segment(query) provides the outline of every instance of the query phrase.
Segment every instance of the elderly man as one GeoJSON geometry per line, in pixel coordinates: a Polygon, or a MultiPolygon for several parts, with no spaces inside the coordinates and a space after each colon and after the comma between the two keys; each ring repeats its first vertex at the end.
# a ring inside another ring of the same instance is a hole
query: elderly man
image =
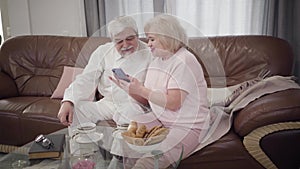
{"type": "Polygon", "coordinates": [[[130,97],[121,89],[109,80],[109,76],[113,76],[112,69],[115,68],[121,68],[129,75],[137,77],[139,80],[144,81],[147,67],[152,59],[152,56],[146,44],[142,42],[138,39],[138,31],[137,26],[133,18],[128,16],[123,16],[117,18],[109,23],[107,28],[110,34],[112,42],[99,46],[93,53],[90,58],[89,62],[86,66],[82,74],[78,75],[73,83],[66,89],[60,110],[59,111],[57,116],[62,124],[69,126],[75,126],[81,123],[88,122],[98,123],[98,121],[112,119],[119,125],[130,123],[130,117],[143,112],[142,108],[130,97]],[[98,101],[93,101],[89,98],[94,95],[96,88],[104,98],[98,101]]]}

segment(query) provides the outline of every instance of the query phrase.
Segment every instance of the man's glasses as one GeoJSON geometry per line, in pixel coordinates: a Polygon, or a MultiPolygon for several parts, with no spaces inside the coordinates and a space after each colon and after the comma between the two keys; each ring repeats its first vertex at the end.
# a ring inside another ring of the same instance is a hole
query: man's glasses
{"type": "Polygon", "coordinates": [[[41,134],[37,136],[35,140],[35,142],[42,146],[43,147],[47,149],[51,149],[49,148],[54,146],[54,145],[52,141],[48,138],[46,137],[42,134],[41,134]]]}

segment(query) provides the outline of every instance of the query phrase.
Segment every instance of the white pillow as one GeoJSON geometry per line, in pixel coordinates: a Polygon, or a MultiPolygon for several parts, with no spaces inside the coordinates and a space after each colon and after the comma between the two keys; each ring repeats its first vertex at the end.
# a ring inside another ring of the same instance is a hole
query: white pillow
{"type": "Polygon", "coordinates": [[[82,68],[78,68],[74,67],[64,66],[64,68],[63,73],[57,86],[57,87],[53,93],[51,97],[52,99],[57,98],[63,98],[64,93],[65,89],[69,87],[70,84],[74,81],[76,76],[82,73],[83,69],[82,68]]]}
{"type": "Polygon", "coordinates": [[[254,78],[256,79],[249,80],[236,85],[223,88],[208,88],[207,93],[207,94],[209,105],[210,108],[213,105],[218,105],[227,106],[231,104],[239,95],[250,88],[254,85],[262,80],[262,78],[254,78]]]}
{"type": "Polygon", "coordinates": [[[221,88],[208,88],[207,91],[207,95],[209,106],[210,108],[213,104],[220,103],[221,103],[225,101],[233,92],[234,91],[239,87],[239,85],[235,85],[233,86],[221,88]]]}

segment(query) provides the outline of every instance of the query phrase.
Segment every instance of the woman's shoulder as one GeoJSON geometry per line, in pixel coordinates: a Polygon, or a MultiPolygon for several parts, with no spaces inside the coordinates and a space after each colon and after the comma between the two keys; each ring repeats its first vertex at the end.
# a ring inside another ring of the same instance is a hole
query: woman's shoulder
{"type": "Polygon", "coordinates": [[[182,47],[177,51],[176,56],[185,62],[196,61],[198,62],[195,55],[191,53],[191,52],[184,47],[182,47]]]}

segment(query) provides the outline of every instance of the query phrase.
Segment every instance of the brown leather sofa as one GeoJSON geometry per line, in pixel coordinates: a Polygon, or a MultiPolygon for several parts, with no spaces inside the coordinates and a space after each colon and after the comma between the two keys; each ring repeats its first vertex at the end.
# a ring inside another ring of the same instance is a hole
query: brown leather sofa
{"type": "MultiPolygon", "coordinates": [[[[9,152],[16,146],[20,146],[34,139],[37,134],[53,132],[64,127],[59,122],[56,117],[60,104],[60,99],[49,99],[59,82],[64,66],[84,67],[87,62],[92,51],[99,45],[109,41],[109,38],[100,38],[48,36],[20,36],[5,41],[1,48],[0,53],[0,148],[2,152],[9,152]]],[[[300,165],[300,123],[300,90],[294,89],[289,89],[260,97],[235,114],[231,130],[225,136],[194,154],[180,163],[179,168],[224,169],[241,169],[282,168],[286,169],[291,168],[299,169],[300,165]]],[[[198,56],[199,60],[204,67],[206,79],[209,87],[222,87],[235,85],[254,78],[264,69],[269,70],[272,75],[290,76],[292,72],[293,62],[293,51],[287,42],[277,38],[262,36],[228,36],[224,37],[195,38],[191,39],[189,49],[198,56]]]]}

